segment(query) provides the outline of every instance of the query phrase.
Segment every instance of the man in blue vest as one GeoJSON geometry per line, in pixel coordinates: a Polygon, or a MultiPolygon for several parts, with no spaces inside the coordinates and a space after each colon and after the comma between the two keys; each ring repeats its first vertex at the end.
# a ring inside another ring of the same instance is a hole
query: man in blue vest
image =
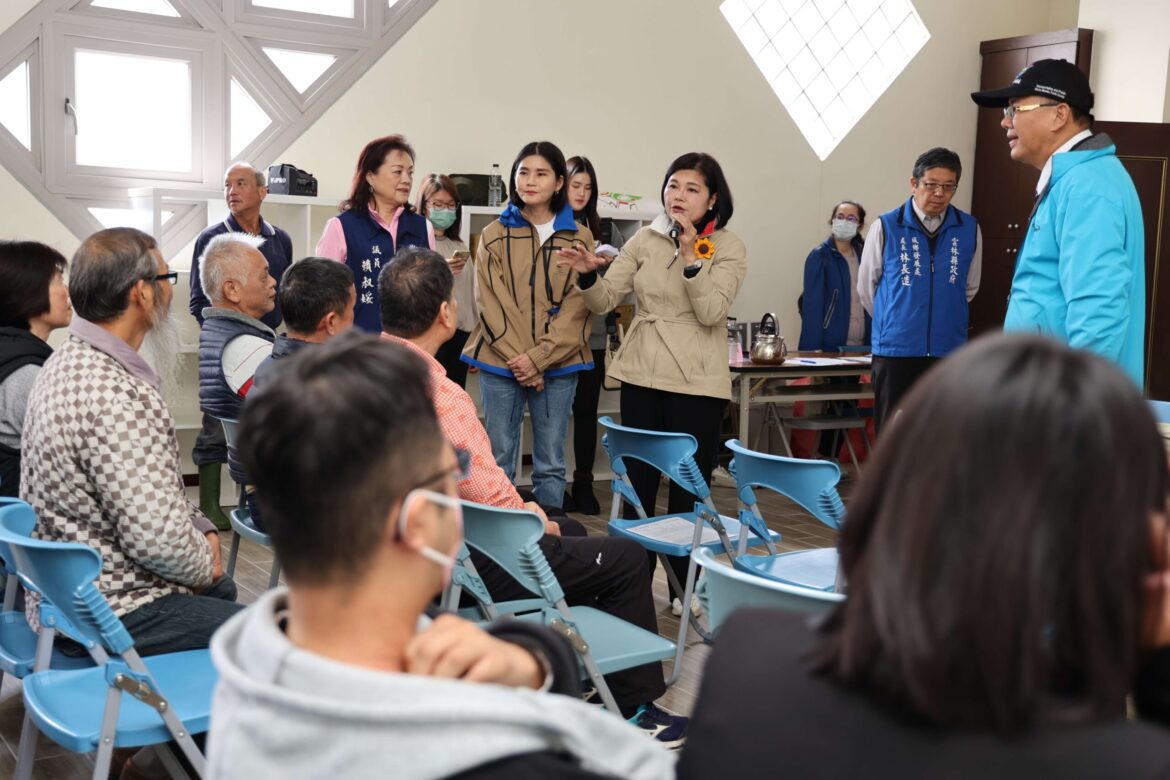
{"type": "MultiPolygon", "coordinates": [[[[230,213],[224,220],[208,227],[196,238],[191,266],[189,309],[202,327],[204,309],[213,306],[201,280],[200,261],[213,237],[229,233],[247,234],[263,239],[259,251],[267,261],[269,273],[277,284],[292,263],[293,251],[291,238],[287,232],[263,219],[260,210],[267,193],[264,173],[247,162],[237,162],[226,169],[224,184],[224,197],[230,213]]],[[[218,527],[227,528],[228,523],[219,506],[221,464],[227,461],[226,445],[221,424],[205,413],[192,453],[193,461],[199,470],[200,508],[218,527]]],[[[283,322],[280,306],[277,300],[275,305],[259,319],[272,330],[283,322]]]]}
{"type": "MultiPolygon", "coordinates": [[[[267,270],[267,262],[260,250],[262,239],[242,233],[225,233],[211,239],[201,260],[201,278],[212,304],[201,312],[204,320],[199,343],[199,407],[206,417],[238,420],[245,399],[252,386],[255,369],[271,353],[276,333],[260,319],[275,307],[276,283],[267,270]]],[[[218,491],[220,462],[206,464],[197,462],[200,468],[200,490],[201,508],[217,526],[227,522],[220,509],[218,491]],[[203,483],[204,472],[215,471],[215,495],[203,483]]],[[[225,448],[224,463],[231,456],[225,448]]],[[[233,471],[239,472],[238,465],[233,463],[233,471]]]]}
{"type": "Polygon", "coordinates": [[[897,411],[904,395],[931,366],[967,341],[968,304],[978,290],[981,271],[981,234],[973,216],[950,205],[958,186],[962,168],[958,154],[945,148],[933,148],[916,158],[910,181],[911,195],[903,205],[882,215],[869,230],[861,258],[857,287],[862,306],[872,317],[873,384],[875,396],[875,430],[879,430],[897,411]]]}
{"type": "Polygon", "coordinates": [[[1132,180],[1116,156],[1116,148],[1107,134],[1092,134],[1094,96],[1084,73],[1071,62],[1050,59],[1038,61],[1021,72],[1009,87],[972,94],[973,101],[984,107],[1001,108],[1011,158],[1040,169],[1035,205],[1017,260],[1004,329],[1046,334],[1075,347],[1091,350],[1117,362],[1140,388],[1144,386],[1145,292],[1144,229],[1140,203],[1132,180]]]}

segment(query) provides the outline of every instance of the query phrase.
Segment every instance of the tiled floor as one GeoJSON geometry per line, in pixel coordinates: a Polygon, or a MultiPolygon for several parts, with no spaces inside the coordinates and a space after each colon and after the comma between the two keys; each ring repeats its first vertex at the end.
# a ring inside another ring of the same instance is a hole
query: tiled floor
{"type": "MultiPolygon", "coordinates": [[[[763,513],[770,528],[782,534],[781,550],[788,551],[835,545],[836,534],[810,517],[804,511],[788,500],[765,491],[758,491],[763,513]]],[[[15,759],[23,718],[23,707],[19,681],[6,677],[0,690],[0,778],[11,777],[15,770],[15,759]]],[[[689,714],[692,709],[709,649],[696,634],[691,631],[680,677],[659,702],[663,707],[681,714],[689,714]]],[[[92,763],[89,757],[71,754],[42,737],[39,743],[33,777],[39,780],[71,780],[91,777],[92,763]]],[[[272,559],[270,550],[243,541],[235,575],[242,603],[251,603],[266,588],[272,559]]],[[[655,600],[659,615],[659,632],[673,639],[678,633],[678,619],[671,614],[667,600],[665,576],[660,565],[655,574],[655,600]]],[[[715,502],[721,513],[734,515],[737,508],[733,488],[715,487],[713,493],[715,502]]],[[[573,516],[582,521],[592,534],[605,534],[605,519],[578,514],[573,516]]],[[[596,493],[603,507],[608,509],[611,494],[607,484],[598,483],[596,493]]],[[[849,476],[852,467],[843,467],[847,474],[839,486],[845,500],[856,481],[849,476]]],[[[225,564],[230,546],[230,534],[225,534],[222,541],[225,564]]],[[[664,488],[659,495],[660,501],[665,502],[664,488]]],[[[659,511],[666,511],[663,502],[659,511]]]]}

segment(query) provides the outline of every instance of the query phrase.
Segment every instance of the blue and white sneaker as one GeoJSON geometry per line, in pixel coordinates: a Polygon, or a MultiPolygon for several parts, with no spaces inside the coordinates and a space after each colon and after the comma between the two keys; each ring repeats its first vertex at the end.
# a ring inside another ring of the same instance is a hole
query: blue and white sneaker
{"type": "Polygon", "coordinates": [[[652,703],[641,706],[629,722],[669,749],[679,749],[686,740],[686,732],[689,722],[689,718],[670,714],[652,703]]]}

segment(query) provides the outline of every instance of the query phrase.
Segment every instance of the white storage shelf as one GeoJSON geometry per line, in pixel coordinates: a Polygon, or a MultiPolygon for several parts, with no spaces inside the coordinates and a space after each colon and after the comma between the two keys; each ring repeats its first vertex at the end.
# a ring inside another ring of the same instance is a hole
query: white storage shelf
{"type": "MultiPolygon", "coordinates": [[[[222,191],[160,188],[138,188],[130,191],[132,203],[142,214],[141,226],[160,239],[164,255],[173,271],[190,271],[190,255],[182,251],[202,229],[225,219],[228,213],[222,191]]],[[[191,448],[202,423],[198,403],[197,324],[188,311],[189,289],[186,273],[182,273],[175,289],[172,311],[180,324],[183,355],[178,398],[171,402],[186,474],[197,471],[190,459],[191,448]]],[[[342,197],[273,195],[266,196],[262,211],[265,219],[287,231],[292,239],[294,260],[311,256],[329,218],[337,214],[342,197]]],[[[498,217],[502,207],[463,206],[460,238],[471,247],[471,238],[498,217]]],[[[657,216],[657,212],[603,209],[598,212],[604,218],[612,218],[626,240],[657,216]]],[[[618,392],[601,389],[598,414],[620,419],[618,392]]],[[[593,473],[598,480],[611,477],[599,433],[593,473]]],[[[566,442],[566,477],[571,482],[574,467],[572,442],[573,424],[570,420],[566,442]]],[[[477,375],[469,375],[468,390],[482,415],[477,375]]],[[[234,503],[234,488],[225,473],[223,484],[225,505],[234,503]]],[[[530,467],[526,466],[517,470],[516,484],[531,485],[530,467]]],[[[524,443],[532,441],[530,427],[526,421],[520,455],[526,455],[524,443]]]]}

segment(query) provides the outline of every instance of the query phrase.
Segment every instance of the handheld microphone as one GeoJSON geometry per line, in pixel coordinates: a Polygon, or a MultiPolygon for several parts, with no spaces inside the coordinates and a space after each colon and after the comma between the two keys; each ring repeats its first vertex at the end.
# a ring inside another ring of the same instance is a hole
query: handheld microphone
{"type": "Polygon", "coordinates": [[[680,227],[678,223],[672,220],[671,226],[669,230],[669,235],[672,240],[677,244],[679,239],[680,227]]]}

